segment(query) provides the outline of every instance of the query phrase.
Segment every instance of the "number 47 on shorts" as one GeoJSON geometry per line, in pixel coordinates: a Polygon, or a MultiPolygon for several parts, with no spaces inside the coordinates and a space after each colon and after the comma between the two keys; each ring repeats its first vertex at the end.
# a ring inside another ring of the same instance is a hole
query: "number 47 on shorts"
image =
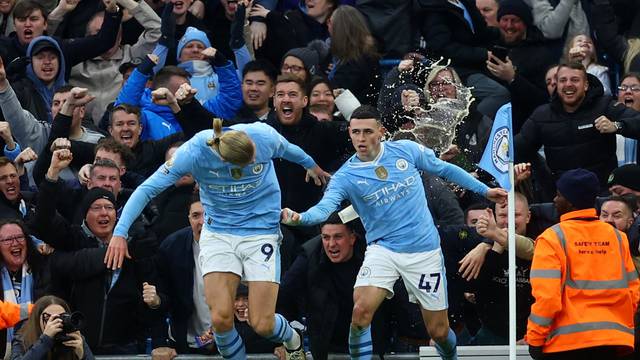
{"type": "Polygon", "coordinates": [[[418,288],[428,293],[431,292],[436,293],[439,289],[441,278],[441,273],[431,273],[428,278],[426,274],[422,274],[418,286],[418,288]],[[431,282],[435,283],[432,289],[431,282]]]}

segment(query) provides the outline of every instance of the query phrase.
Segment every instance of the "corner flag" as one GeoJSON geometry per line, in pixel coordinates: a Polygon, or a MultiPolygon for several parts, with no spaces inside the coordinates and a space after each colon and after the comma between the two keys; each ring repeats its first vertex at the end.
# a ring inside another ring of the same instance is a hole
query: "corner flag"
{"type": "Polygon", "coordinates": [[[494,177],[501,187],[507,190],[511,190],[511,184],[509,180],[509,162],[513,160],[513,142],[512,119],[512,112],[511,103],[507,103],[500,108],[495,117],[488,142],[478,166],[489,173],[494,177]]]}

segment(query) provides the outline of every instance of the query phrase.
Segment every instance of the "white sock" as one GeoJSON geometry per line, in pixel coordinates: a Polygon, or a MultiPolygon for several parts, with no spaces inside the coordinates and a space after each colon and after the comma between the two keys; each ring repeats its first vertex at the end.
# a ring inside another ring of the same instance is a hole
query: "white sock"
{"type": "Polygon", "coordinates": [[[293,334],[291,338],[287,341],[283,342],[285,348],[291,351],[292,350],[296,350],[300,348],[301,344],[301,339],[299,334],[297,331],[293,331],[293,334]]]}

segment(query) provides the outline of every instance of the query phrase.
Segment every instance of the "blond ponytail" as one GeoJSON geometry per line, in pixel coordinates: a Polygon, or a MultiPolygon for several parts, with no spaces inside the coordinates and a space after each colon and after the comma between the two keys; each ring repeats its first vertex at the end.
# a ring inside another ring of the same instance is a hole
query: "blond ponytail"
{"type": "Polygon", "coordinates": [[[255,154],[255,146],[253,142],[245,132],[234,130],[230,130],[223,133],[222,128],[222,120],[219,118],[214,118],[213,123],[214,137],[207,141],[207,145],[212,147],[220,156],[223,160],[239,166],[246,166],[254,160],[255,154]]]}

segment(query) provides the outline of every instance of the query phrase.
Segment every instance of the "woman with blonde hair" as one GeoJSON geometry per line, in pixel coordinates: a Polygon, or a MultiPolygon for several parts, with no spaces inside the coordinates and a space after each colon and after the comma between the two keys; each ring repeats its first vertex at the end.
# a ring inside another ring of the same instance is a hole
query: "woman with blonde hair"
{"type": "Polygon", "coordinates": [[[589,35],[583,34],[579,34],[568,40],[563,53],[563,62],[580,62],[585,68],[588,73],[598,78],[602,84],[606,95],[611,95],[611,86],[608,71],[608,67],[597,64],[597,56],[595,47],[592,39],[589,35]]]}
{"type": "Polygon", "coordinates": [[[328,77],[334,88],[349,89],[361,103],[376,106],[381,80],[379,65],[379,56],[374,39],[370,32],[364,17],[358,10],[350,6],[344,5],[337,8],[333,13],[329,21],[329,32],[331,36],[331,44],[330,49],[333,60],[333,67],[328,77]]]}
{"type": "Polygon", "coordinates": [[[270,126],[263,123],[239,124],[223,129],[221,119],[215,119],[212,130],[202,131],[177,149],[172,158],[136,189],[125,206],[107,250],[107,267],[119,263],[126,252],[126,235],[130,226],[150,200],[183,176],[190,173],[200,186],[200,195],[205,212],[205,220],[197,250],[204,281],[204,295],[210,308],[215,341],[221,354],[227,359],[246,359],[244,345],[233,325],[233,306],[237,287],[241,280],[249,284],[249,323],[257,333],[273,342],[283,343],[293,358],[304,357],[299,334],[294,331],[284,317],[274,313],[280,274],[280,259],[279,246],[281,238],[279,223],[280,217],[281,195],[272,160],[279,157],[307,168],[307,178],[312,178],[317,185],[322,185],[328,175],[299,147],[290,143],[270,126]]]}
{"type": "Polygon", "coordinates": [[[51,295],[41,297],[34,305],[31,315],[27,320],[18,326],[19,329],[12,342],[12,360],[42,360],[46,359],[71,360],[94,359],[94,356],[79,330],[63,334],[63,322],[61,316],[65,314],[70,314],[70,309],[67,303],[62,299],[51,295]]]}

